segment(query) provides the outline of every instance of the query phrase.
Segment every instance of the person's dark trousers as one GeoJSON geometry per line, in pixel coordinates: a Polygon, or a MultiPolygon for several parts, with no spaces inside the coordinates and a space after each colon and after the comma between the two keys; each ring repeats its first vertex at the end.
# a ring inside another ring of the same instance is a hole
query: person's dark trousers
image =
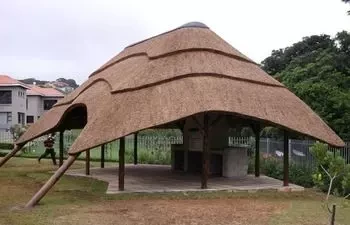
{"type": "Polygon", "coordinates": [[[52,159],[54,165],[57,165],[56,160],[56,156],[55,158],[56,153],[55,153],[54,149],[46,149],[44,153],[39,157],[38,161],[40,162],[41,159],[46,157],[46,156],[50,154],[51,155],[51,159],[52,159]]]}
{"type": "Polygon", "coordinates": [[[51,154],[51,158],[53,162],[54,165],[57,165],[56,160],[56,156],[55,158],[56,153],[55,153],[54,149],[51,149],[50,154],[51,154]]]}

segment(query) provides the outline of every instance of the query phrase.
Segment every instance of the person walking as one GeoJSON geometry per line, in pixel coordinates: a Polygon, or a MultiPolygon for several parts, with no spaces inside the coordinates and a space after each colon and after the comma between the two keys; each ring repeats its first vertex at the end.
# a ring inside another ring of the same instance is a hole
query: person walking
{"type": "Polygon", "coordinates": [[[55,154],[56,156],[56,154],[54,150],[55,136],[54,132],[53,134],[49,134],[48,138],[44,141],[45,152],[38,158],[38,162],[40,163],[40,160],[50,154],[52,161],[54,165],[57,165],[56,160],[55,154]]]}

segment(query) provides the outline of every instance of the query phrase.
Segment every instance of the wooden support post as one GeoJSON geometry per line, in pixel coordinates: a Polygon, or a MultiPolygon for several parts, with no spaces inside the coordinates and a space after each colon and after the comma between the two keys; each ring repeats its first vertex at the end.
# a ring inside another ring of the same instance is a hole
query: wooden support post
{"type": "Polygon", "coordinates": [[[288,131],[284,130],[284,155],[283,153],[284,169],[283,186],[289,186],[289,142],[288,131]]]}
{"type": "Polygon", "coordinates": [[[64,155],[64,131],[60,131],[59,136],[59,166],[62,166],[63,165],[64,155]]]}
{"type": "Polygon", "coordinates": [[[125,154],[125,137],[121,137],[123,138],[120,138],[119,157],[119,168],[118,172],[119,184],[119,191],[124,191],[124,185],[125,167],[125,158],[124,160],[125,154]]]}
{"type": "Polygon", "coordinates": [[[336,204],[333,204],[332,206],[331,217],[330,221],[330,225],[334,225],[335,223],[336,208],[336,204]]]}
{"type": "Polygon", "coordinates": [[[134,133],[134,165],[137,165],[138,163],[138,133],[136,133],[138,132],[134,133]]]}
{"type": "Polygon", "coordinates": [[[202,170],[201,183],[201,187],[202,189],[206,189],[207,188],[207,184],[209,173],[209,169],[210,161],[209,156],[210,158],[209,151],[209,131],[208,133],[209,127],[209,117],[208,113],[204,113],[203,135],[203,145],[202,164],[202,170]]]}
{"type": "Polygon", "coordinates": [[[85,158],[85,173],[86,175],[90,175],[90,149],[88,149],[87,151],[86,149],[85,155],[86,153],[85,158]]]}
{"type": "Polygon", "coordinates": [[[101,147],[101,163],[100,167],[103,168],[104,168],[105,158],[105,144],[102,144],[101,147]]]}
{"type": "Polygon", "coordinates": [[[76,159],[78,155],[79,154],[74,154],[76,155],[70,155],[66,161],[64,163],[51,177],[45,184],[32,198],[26,205],[25,207],[28,208],[35,206],[46,194],[60,178],[65,172],[73,163],[76,159]]]}
{"type": "Polygon", "coordinates": [[[260,130],[261,132],[260,124],[258,124],[254,126],[255,140],[255,177],[259,177],[260,175],[260,130]]]}
{"type": "Polygon", "coordinates": [[[12,151],[10,152],[0,160],[0,167],[1,167],[12,157],[19,151],[20,151],[25,144],[21,144],[23,145],[15,145],[12,151]]]}

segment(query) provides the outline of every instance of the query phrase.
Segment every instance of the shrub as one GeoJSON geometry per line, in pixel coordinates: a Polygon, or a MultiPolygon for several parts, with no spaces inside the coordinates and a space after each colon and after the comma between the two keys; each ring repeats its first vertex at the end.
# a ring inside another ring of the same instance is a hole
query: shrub
{"type": "Polygon", "coordinates": [[[10,132],[12,136],[14,141],[18,140],[21,135],[25,132],[28,127],[26,126],[24,126],[20,124],[16,124],[10,127],[10,132]]]}
{"type": "Polygon", "coordinates": [[[296,184],[302,186],[306,188],[310,188],[314,186],[315,186],[314,182],[312,178],[312,174],[314,173],[315,169],[311,167],[307,166],[303,166],[292,163],[294,164],[290,165],[289,178],[291,182],[291,183],[296,184]]]}
{"type": "Polygon", "coordinates": [[[5,150],[9,149],[13,149],[14,145],[11,143],[0,143],[0,149],[7,149],[5,150]]]}
{"type": "Polygon", "coordinates": [[[283,179],[283,164],[277,159],[273,157],[266,157],[268,158],[264,158],[261,162],[261,172],[267,176],[281,180],[283,179]]]}
{"type": "Polygon", "coordinates": [[[316,185],[320,189],[325,192],[329,191],[336,195],[343,196],[347,195],[350,191],[350,165],[346,165],[344,158],[340,156],[339,152],[335,152],[335,153],[328,151],[328,145],[318,142],[316,142],[311,148],[310,150],[316,161],[317,165],[317,169],[313,175],[313,179],[316,185]]]}
{"type": "MultiPolygon", "coordinates": [[[[293,163],[292,162],[289,168],[289,180],[291,183],[299,185],[308,188],[315,186],[313,181],[312,176],[314,169],[311,167],[304,166],[293,163]]],[[[271,177],[276,179],[283,180],[283,163],[282,161],[270,156],[271,157],[262,158],[261,163],[261,172],[267,176],[271,177]]]]}

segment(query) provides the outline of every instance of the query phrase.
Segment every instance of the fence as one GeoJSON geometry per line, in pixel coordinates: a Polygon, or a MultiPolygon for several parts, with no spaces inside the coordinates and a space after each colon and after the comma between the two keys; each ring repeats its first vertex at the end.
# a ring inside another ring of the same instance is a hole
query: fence
{"type": "MultiPolygon", "coordinates": [[[[311,140],[300,140],[290,139],[289,142],[289,149],[288,147],[289,153],[290,161],[297,164],[305,166],[311,166],[315,165],[315,161],[309,149],[316,142],[311,140]]],[[[283,151],[284,145],[283,141],[269,138],[260,138],[260,152],[264,158],[269,156],[282,159],[284,150],[283,151]]],[[[254,151],[255,138],[249,137],[229,137],[229,146],[239,145],[243,145],[248,146],[254,151]]],[[[341,148],[335,148],[329,147],[329,151],[334,153],[338,152],[345,160],[347,164],[350,164],[350,142],[347,142],[345,147],[341,148]]]]}
{"type": "MultiPolygon", "coordinates": [[[[140,163],[151,163],[170,164],[170,152],[172,144],[182,144],[183,140],[182,136],[172,136],[168,137],[162,136],[144,136],[138,135],[138,157],[140,163]]],[[[24,156],[33,157],[37,157],[45,151],[43,144],[45,137],[40,138],[30,142],[26,146],[26,151],[24,152],[24,156]]],[[[105,160],[110,161],[118,161],[119,141],[118,140],[105,144],[105,160]]],[[[133,135],[125,137],[125,145],[126,149],[125,156],[126,162],[132,162],[134,155],[133,148],[134,150],[134,139],[133,135]]],[[[66,153],[74,141],[77,135],[73,132],[64,132],[64,149],[66,153]]],[[[100,159],[100,147],[89,150],[91,159],[100,159]]],[[[54,146],[55,150],[59,148],[57,139],[54,146]]],[[[86,158],[84,153],[80,155],[80,158],[86,158]]]]}
{"type": "Polygon", "coordinates": [[[0,131],[0,142],[3,143],[11,143],[13,142],[13,138],[10,132],[6,132],[0,131]]]}
{"type": "MultiPolygon", "coordinates": [[[[151,156],[159,161],[164,160],[169,162],[170,158],[170,150],[172,144],[183,144],[183,139],[181,135],[173,136],[149,135],[139,135],[138,140],[138,146],[139,158],[148,161],[151,156]]],[[[313,166],[315,162],[309,150],[310,146],[315,142],[310,140],[297,140],[291,139],[289,142],[289,155],[291,162],[307,166],[313,166]]],[[[270,156],[282,159],[283,157],[283,141],[269,138],[260,138],[260,150],[262,157],[266,157],[270,156]]],[[[25,156],[38,156],[45,151],[43,144],[44,136],[33,141],[29,142],[26,146],[25,156]]],[[[231,137],[230,136],[228,146],[243,145],[248,147],[252,150],[254,150],[255,140],[253,137],[231,137]]],[[[105,148],[105,156],[106,160],[114,161],[118,159],[119,141],[114,141],[107,144],[105,148]]],[[[64,134],[65,151],[67,152],[71,145],[79,134],[78,132],[72,131],[66,131],[64,134]]],[[[335,152],[339,152],[349,165],[350,163],[350,142],[348,142],[344,148],[329,148],[330,151],[335,152]]],[[[134,141],[133,135],[131,135],[126,137],[126,159],[132,162],[134,141]]],[[[7,132],[0,132],[0,142],[5,143],[13,143],[11,134],[7,132]]],[[[99,159],[100,155],[100,151],[92,149],[91,154],[91,158],[95,159],[99,159]]],[[[55,148],[58,149],[58,141],[56,141],[55,148]]],[[[80,157],[84,157],[83,153],[80,157]]]]}

